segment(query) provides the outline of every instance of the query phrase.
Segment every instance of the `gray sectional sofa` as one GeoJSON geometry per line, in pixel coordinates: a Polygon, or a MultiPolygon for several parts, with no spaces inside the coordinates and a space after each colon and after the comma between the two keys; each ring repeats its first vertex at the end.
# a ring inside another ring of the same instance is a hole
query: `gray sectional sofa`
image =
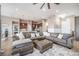
{"type": "Polygon", "coordinates": [[[37,45],[37,47],[40,47],[38,48],[40,50],[40,52],[43,52],[46,51],[47,49],[49,49],[49,46],[51,48],[52,47],[52,43],[56,43],[69,48],[72,48],[73,47],[73,40],[74,40],[74,36],[70,34],[65,34],[65,33],[62,33],[63,37],[61,39],[57,37],[59,36],[59,33],[49,33],[48,32],[44,34],[43,32],[38,32],[39,33],[39,35],[37,34],[37,35],[35,35],[37,32],[22,32],[23,36],[25,37],[23,39],[22,38],[21,39],[19,37],[16,36],[13,36],[13,53],[20,53],[20,55],[24,55],[33,52],[33,49],[35,47],[35,43],[37,45]],[[47,43],[39,44],[42,43],[44,41],[44,39],[47,39],[45,40],[46,42],[50,42],[46,44],[47,43]],[[34,34],[31,36],[31,34],[34,34]],[[44,45],[43,47],[42,45],[44,45]],[[51,42],[53,42],[51,43],[51,42]],[[46,47],[44,48],[44,47],[46,47]]]}
{"type": "Polygon", "coordinates": [[[62,39],[59,39],[58,37],[59,33],[51,33],[51,37],[49,37],[50,39],[49,40],[53,41],[53,42],[61,45],[66,47],[71,48],[73,47],[73,44],[74,36],[70,34],[67,34],[63,33],[63,35],[62,39]]]}
{"type": "MultiPolygon", "coordinates": [[[[50,35],[46,34],[45,36],[43,33],[44,32],[39,32],[40,36],[36,37],[34,37],[34,39],[42,38],[41,39],[43,38],[44,40],[44,38],[50,40],[55,43],[69,48],[73,48],[74,35],[73,34],[61,33],[50,33],[50,35]],[[63,36],[61,39],[57,37],[60,35],[58,34],[62,34],[63,36]]],[[[32,39],[33,39],[33,38],[32,38],[32,39]]]]}
{"type": "Polygon", "coordinates": [[[18,53],[19,53],[20,56],[22,56],[33,52],[33,43],[31,39],[29,38],[31,37],[26,38],[26,37],[22,39],[20,38],[18,38],[20,37],[15,35],[13,36],[12,49],[12,55],[14,55],[18,53]]]}

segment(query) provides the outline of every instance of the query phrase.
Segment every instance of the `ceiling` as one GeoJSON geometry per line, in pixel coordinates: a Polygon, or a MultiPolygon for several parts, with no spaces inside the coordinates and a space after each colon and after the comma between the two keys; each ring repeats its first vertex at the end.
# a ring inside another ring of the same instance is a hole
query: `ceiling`
{"type": "Polygon", "coordinates": [[[64,14],[68,16],[71,15],[79,16],[79,4],[77,3],[61,3],[58,5],[51,3],[50,6],[51,4],[51,9],[48,9],[46,4],[43,8],[44,9],[40,9],[40,6],[44,3],[39,3],[35,5],[34,5],[31,3],[4,3],[2,4],[1,5],[1,15],[6,16],[18,18],[25,19],[38,19],[45,18],[49,17],[53,15],[63,15],[64,14]]]}

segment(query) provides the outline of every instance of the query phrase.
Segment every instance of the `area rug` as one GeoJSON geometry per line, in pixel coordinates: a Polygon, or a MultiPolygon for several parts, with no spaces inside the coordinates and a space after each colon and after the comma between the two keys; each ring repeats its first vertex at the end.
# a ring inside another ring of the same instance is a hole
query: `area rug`
{"type": "MultiPolygon", "coordinates": [[[[34,49],[33,53],[31,53],[24,56],[79,56],[79,52],[74,51],[73,49],[69,49],[65,47],[55,44],[53,44],[53,47],[46,51],[42,54],[38,51],[40,50],[38,50],[34,48],[34,49]]],[[[18,54],[17,53],[17,55],[18,55],[18,54]]]]}

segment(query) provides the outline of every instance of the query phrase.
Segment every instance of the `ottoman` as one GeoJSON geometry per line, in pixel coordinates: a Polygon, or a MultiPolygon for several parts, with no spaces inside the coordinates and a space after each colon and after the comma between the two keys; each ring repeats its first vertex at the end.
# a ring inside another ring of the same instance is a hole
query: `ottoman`
{"type": "Polygon", "coordinates": [[[44,39],[42,40],[36,40],[32,41],[34,42],[34,47],[38,49],[40,52],[41,53],[42,53],[49,49],[50,48],[52,48],[52,41],[46,40],[48,39],[44,39]]]}

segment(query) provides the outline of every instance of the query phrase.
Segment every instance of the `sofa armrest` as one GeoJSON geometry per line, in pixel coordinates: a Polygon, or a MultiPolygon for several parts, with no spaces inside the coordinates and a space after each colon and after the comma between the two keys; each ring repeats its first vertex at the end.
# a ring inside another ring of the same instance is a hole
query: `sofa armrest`
{"type": "Polygon", "coordinates": [[[25,39],[21,40],[18,40],[13,42],[12,45],[13,46],[14,46],[24,43],[32,42],[32,40],[30,39],[25,39]]]}
{"type": "Polygon", "coordinates": [[[37,40],[44,39],[46,37],[44,36],[37,36],[39,37],[34,37],[30,39],[32,40],[37,40]]]}
{"type": "Polygon", "coordinates": [[[67,46],[69,46],[73,47],[73,43],[74,37],[69,37],[71,38],[67,39],[67,46]]]}
{"type": "Polygon", "coordinates": [[[53,40],[53,37],[49,36],[44,37],[49,40],[53,40]]]}

